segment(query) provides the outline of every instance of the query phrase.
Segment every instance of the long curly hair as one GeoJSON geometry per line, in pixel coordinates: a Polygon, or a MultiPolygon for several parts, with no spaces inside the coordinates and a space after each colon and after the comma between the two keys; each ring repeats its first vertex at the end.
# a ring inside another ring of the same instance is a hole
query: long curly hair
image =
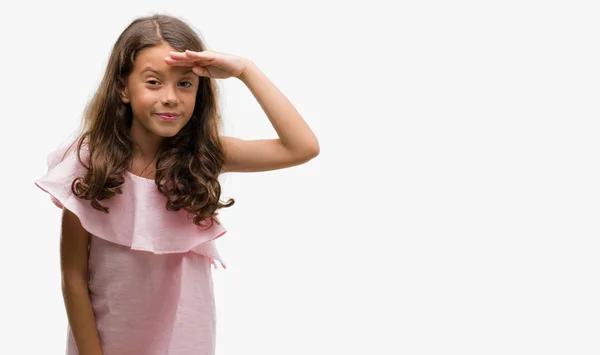
{"type": "MultiPolygon", "coordinates": [[[[93,208],[108,213],[109,209],[99,202],[121,193],[125,175],[132,166],[133,143],[130,133],[133,116],[130,105],[122,102],[119,94],[128,75],[132,72],[136,55],[142,50],[165,42],[177,50],[203,51],[206,47],[193,29],[180,19],[165,14],[136,18],[121,34],[114,45],[104,75],[97,91],[85,109],[80,135],[76,141],[78,159],[86,169],[85,174],[74,179],[71,188],[75,196],[90,201],[93,208]],[[87,164],[83,162],[81,154],[83,148],[87,150],[87,164]]],[[[218,103],[218,88],[213,78],[199,77],[199,84],[194,111],[190,120],[176,136],[165,138],[159,149],[156,166],[155,181],[157,188],[166,198],[166,210],[173,211],[185,210],[193,215],[193,224],[210,227],[217,221],[215,217],[217,210],[234,205],[234,200],[230,199],[224,203],[220,200],[221,188],[218,178],[224,163],[224,152],[218,135],[221,122],[218,103]]]]}

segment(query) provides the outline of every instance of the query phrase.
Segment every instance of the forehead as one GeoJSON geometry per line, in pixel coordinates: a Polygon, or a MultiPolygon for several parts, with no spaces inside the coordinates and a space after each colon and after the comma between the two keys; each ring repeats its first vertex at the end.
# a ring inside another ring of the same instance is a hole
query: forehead
{"type": "Polygon", "coordinates": [[[133,71],[139,73],[149,68],[155,71],[159,72],[180,74],[189,72],[192,68],[179,66],[172,66],[167,64],[164,59],[169,56],[169,51],[178,51],[166,43],[155,46],[146,48],[139,52],[135,59],[133,71]]]}

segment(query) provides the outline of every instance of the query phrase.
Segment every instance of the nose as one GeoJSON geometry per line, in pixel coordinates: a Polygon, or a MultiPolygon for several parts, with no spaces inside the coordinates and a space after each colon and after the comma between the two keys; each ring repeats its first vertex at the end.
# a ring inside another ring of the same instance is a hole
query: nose
{"type": "Polygon", "coordinates": [[[177,103],[178,99],[176,89],[170,85],[166,85],[164,90],[163,95],[161,100],[164,105],[173,105],[177,103]]]}

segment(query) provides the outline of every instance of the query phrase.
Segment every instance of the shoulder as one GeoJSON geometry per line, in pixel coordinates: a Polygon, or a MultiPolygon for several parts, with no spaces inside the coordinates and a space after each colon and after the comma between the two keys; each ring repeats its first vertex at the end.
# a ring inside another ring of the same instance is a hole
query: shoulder
{"type": "Polygon", "coordinates": [[[80,144],[81,139],[78,139],[72,140],[68,140],[61,143],[53,150],[47,155],[47,165],[49,170],[55,167],[59,164],[66,160],[79,160],[80,157],[82,161],[87,161],[89,156],[88,149],[86,144],[80,144]]]}

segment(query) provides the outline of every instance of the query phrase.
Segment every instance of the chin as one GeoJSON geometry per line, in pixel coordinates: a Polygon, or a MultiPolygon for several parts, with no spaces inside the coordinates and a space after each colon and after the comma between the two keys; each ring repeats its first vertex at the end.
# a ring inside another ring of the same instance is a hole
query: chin
{"type": "Polygon", "coordinates": [[[174,131],[168,130],[170,131],[164,130],[163,131],[155,132],[155,134],[163,138],[170,138],[175,136],[181,131],[179,130],[174,131]]]}

